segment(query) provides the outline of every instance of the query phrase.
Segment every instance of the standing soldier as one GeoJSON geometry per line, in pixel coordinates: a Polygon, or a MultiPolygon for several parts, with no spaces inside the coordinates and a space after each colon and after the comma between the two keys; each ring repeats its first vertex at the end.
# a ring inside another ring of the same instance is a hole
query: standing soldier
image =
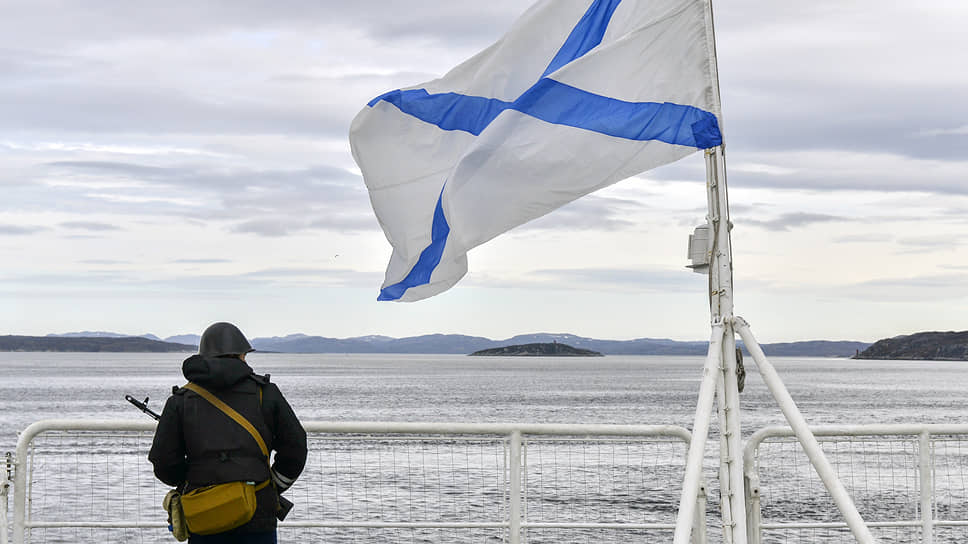
{"type": "Polygon", "coordinates": [[[216,533],[197,534],[189,518],[190,543],[276,543],[276,523],[288,512],[279,503],[292,504],[278,496],[293,484],[304,468],[307,454],[306,433],[290,406],[276,385],[269,382],[269,375],[256,375],[245,361],[246,354],[254,350],[241,331],[233,324],[221,322],[209,326],[201,336],[198,354],[184,360],[182,371],[189,384],[172,392],[160,417],[149,455],[156,477],[166,484],[177,488],[183,494],[210,486],[235,482],[255,483],[256,507],[251,519],[239,526],[216,533]],[[277,452],[270,467],[267,451],[277,452]]]}

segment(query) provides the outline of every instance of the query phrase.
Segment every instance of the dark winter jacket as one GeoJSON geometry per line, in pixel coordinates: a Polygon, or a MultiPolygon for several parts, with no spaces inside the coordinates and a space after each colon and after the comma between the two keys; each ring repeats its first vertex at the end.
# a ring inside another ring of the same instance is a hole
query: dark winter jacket
{"type": "MultiPolygon", "coordinates": [[[[196,393],[180,387],[168,400],[159,420],[149,455],[156,477],[167,485],[180,488],[183,493],[199,487],[234,481],[264,481],[270,478],[270,471],[266,460],[253,436],[236,422],[196,393]]],[[[295,480],[303,470],[307,456],[306,434],[293,411],[279,390],[267,377],[256,375],[246,363],[237,357],[206,357],[195,355],[183,361],[184,378],[205,388],[245,417],[259,432],[269,450],[276,452],[272,469],[287,481],[295,480]]],[[[252,520],[231,532],[261,532],[275,529],[278,495],[275,486],[269,485],[257,493],[257,510],[252,520]]]]}

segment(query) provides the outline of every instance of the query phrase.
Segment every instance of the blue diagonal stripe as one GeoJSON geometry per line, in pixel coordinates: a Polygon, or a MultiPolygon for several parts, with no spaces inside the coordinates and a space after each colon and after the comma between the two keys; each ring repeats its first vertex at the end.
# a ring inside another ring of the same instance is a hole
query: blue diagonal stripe
{"type": "Polygon", "coordinates": [[[435,208],[431,232],[431,243],[422,251],[418,261],[405,278],[401,282],[382,288],[377,300],[382,301],[399,300],[408,288],[429,283],[432,272],[440,262],[450,229],[443,212],[442,203],[442,190],[435,208]]]}
{"type": "Polygon", "coordinates": [[[595,0],[572,31],[541,77],[544,77],[582,56],[601,43],[615,9],[620,5],[621,0],[595,0]]]}
{"type": "Polygon", "coordinates": [[[720,145],[722,141],[715,115],[697,107],[664,102],[628,102],[588,92],[544,77],[514,102],[450,93],[430,94],[423,89],[389,92],[373,100],[372,105],[382,100],[392,104],[405,113],[446,130],[461,130],[479,136],[502,111],[514,110],[550,123],[569,126],[631,140],[658,140],[667,143],[704,149],[720,145]]]}

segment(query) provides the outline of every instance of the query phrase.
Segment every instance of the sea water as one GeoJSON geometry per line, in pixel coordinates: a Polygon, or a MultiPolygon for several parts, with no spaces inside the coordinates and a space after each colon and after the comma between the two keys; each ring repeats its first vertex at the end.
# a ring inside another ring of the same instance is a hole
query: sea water
{"type": "MultiPolygon", "coordinates": [[[[692,426],[704,357],[612,356],[597,358],[470,357],[459,355],[333,354],[279,354],[255,352],[247,360],[257,373],[269,373],[302,420],[659,424],[692,426]]],[[[182,385],[181,362],[188,354],[98,353],[28,353],[0,352],[0,451],[13,451],[17,433],[33,421],[50,418],[133,419],[145,416],[124,400],[125,393],[140,399],[151,398],[147,406],[160,413],[173,385],[182,385]]],[[[772,358],[772,362],[810,425],[854,423],[968,423],[968,362],[880,361],[817,358],[772,358]]],[[[782,415],[756,370],[754,362],[746,358],[747,379],[741,402],[744,435],[764,426],[786,424],[782,415]]]]}
{"type": "MultiPolygon", "coordinates": [[[[704,357],[609,356],[602,358],[486,358],[451,355],[273,354],[255,352],[247,360],[258,373],[270,373],[302,420],[468,422],[666,424],[692,427],[704,357]]],[[[37,420],[52,418],[108,419],[149,419],[124,400],[125,393],[140,399],[150,396],[149,407],[160,413],[172,386],[185,383],[179,369],[186,354],[0,353],[0,451],[13,451],[18,431],[37,420]]],[[[863,361],[813,358],[776,358],[772,361],[809,424],[926,423],[968,423],[968,362],[863,361]]],[[[743,432],[745,436],[766,425],[784,425],[783,416],[760,378],[752,361],[747,358],[746,386],[741,398],[743,432]]],[[[62,535],[67,542],[76,536],[68,531],[62,535]]],[[[411,532],[406,541],[422,541],[411,532]]],[[[46,541],[59,541],[52,530],[46,541]]],[[[157,490],[152,489],[146,503],[151,503],[157,490]]],[[[579,540],[597,541],[594,534],[579,540]]],[[[716,497],[710,497],[711,507],[715,509],[716,497]]],[[[441,539],[431,533],[428,542],[441,539]]],[[[50,508],[65,508],[61,501],[50,508]]]]}

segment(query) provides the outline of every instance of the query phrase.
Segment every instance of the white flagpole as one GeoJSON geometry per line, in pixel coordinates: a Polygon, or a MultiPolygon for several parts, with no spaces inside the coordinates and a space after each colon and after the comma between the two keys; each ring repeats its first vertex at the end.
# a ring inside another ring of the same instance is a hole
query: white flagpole
{"type": "Polygon", "coordinates": [[[733,291],[730,229],[724,155],[723,146],[706,151],[707,177],[707,191],[709,203],[708,220],[711,232],[709,275],[711,321],[724,324],[724,336],[721,348],[721,396],[719,402],[721,442],[720,457],[721,464],[720,479],[724,541],[728,544],[747,544],[746,506],[742,460],[742,442],[735,339],[735,334],[732,322],[733,312],[733,291]]]}

